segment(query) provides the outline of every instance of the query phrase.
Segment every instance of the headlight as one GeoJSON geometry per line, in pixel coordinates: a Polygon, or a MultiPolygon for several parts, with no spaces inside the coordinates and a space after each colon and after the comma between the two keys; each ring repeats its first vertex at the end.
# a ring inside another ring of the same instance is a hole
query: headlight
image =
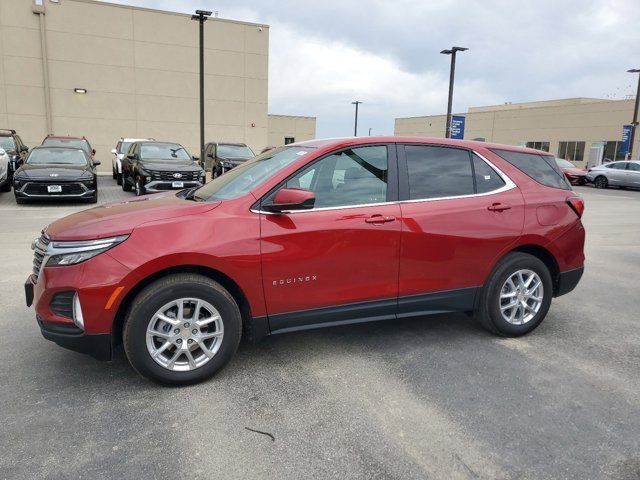
{"type": "Polygon", "coordinates": [[[129,234],[120,236],[94,240],[82,241],[75,241],[51,242],[48,247],[47,252],[48,260],[45,266],[60,266],[78,264],[96,256],[121,243],[128,238],[129,234]]]}

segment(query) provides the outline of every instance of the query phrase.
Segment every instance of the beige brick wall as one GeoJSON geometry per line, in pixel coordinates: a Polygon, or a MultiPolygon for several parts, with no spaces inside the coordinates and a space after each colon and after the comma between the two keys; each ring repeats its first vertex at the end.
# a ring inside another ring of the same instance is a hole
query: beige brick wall
{"type": "MultiPolygon", "coordinates": [[[[198,26],[188,15],[102,3],[90,0],[63,0],[59,4],[44,0],[52,127],[52,134],[85,135],[98,151],[97,158],[103,161],[102,170],[109,170],[111,161],[110,151],[120,137],[147,137],[180,142],[193,154],[199,154],[198,26]],[[87,95],[73,93],[75,87],[88,89],[87,95]]],[[[269,26],[210,18],[205,24],[205,139],[245,142],[258,151],[268,144],[267,102],[269,26]]],[[[32,12],[33,0],[1,0],[0,5],[0,128],[15,128],[28,146],[38,145],[47,133],[38,14],[32,12]]]]}
{"type": "Polygon", "coordinates": [[[316,117],[280,115],[270,114],[268,117],[268,138],[269,146],[283,146],[285,137],[293,137],[296,142],[307,140],[315,139],[316,133],[316,117]]]}

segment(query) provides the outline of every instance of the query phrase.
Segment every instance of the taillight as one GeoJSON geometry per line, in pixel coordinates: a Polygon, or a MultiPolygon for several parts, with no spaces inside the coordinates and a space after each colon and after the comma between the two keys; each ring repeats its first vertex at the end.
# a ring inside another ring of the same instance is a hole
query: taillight
{"type": "Polygon", "coordinates": [[[571,196],[566,199],[566,202],[576,214],[580,218],[582,217],[584,210],[585,206],[584,202],[582,198],[577,196],[571,196]]]}

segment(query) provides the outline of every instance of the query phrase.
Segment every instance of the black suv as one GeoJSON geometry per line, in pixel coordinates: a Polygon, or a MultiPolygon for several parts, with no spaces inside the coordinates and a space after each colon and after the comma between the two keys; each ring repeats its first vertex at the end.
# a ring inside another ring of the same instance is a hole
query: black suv
{"type": "Polygon", "coordinates": [[[190,156],[184,147],[177,143],[150,141],[141,141],[132,143],[126,155],[122,161],[122,187],[124,191],[130,191],[133,187],[137,196],[169,190],[180,190],[186,188],[201,186],[204,182],[205,171],[199,166],[197,157],[190,156]]]}
{"type": "Polygon", "coordinates": [[[14,129],[0,129],[0,148],[4,149],[9,157],[9,162],[6,181],[2,186],[2,191],[10,191],[13,180],[13,176],[16,170],[23,164],[29,150],[28,146],[25,146],[20,137],[14,129]]]}
{"type": "Polygon", "coordinates": [[[204,165],[206,170],[212,172],[212,177],[214,178],[254,157],[254,153],[246,144],[242,143],[210,142],[205,145],[205,154],[204,165]]]}

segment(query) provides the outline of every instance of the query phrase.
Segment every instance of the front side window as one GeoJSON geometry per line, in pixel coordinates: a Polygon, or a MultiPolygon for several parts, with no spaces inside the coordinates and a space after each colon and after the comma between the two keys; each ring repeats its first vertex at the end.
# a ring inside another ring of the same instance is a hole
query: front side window
{"type": "Polygon", "coordinates": [[[314,192],[316,199],[314,208],[349,206],[387,202],[388,171],[387,146],[369,146],[349,149],[329,155],[303,169],[285,183],[286,188],[303,188],[314,192]]]}
{"type": "Polygon", "coordinates": [[[461,149],[433,146],[405,146],[405,153],[408,171],[409,187],[409,199],[423,199],[460,196],[474,194],[474,180],[469,152],[461,149]]]}
{"type": "Polygon", "coordinates": [[[562,171],[556,162],[554,157],[549,155],[540,155],[496,149],[492,149],[491,151],[517,168],[531,178],[543,185],[551,187],[570,190],[571,188],[567,182],[562,171]]]}
{"type": "Polygon", "coordinates": [[[82,150],[57,148],[33,149],[27,159],[26,163],[30,165],[39,164],[80,165],[87,165],[87,159],[85,154],[82,150]]]}
{"type": "Polygon", "coordinates": [[[309,147],[282,147],[270,150],[236,167],[211,181],[194,192],[194,198],[199,201],[217,201],[237,198],[248,193],[270,178],[283,168],[314,149],[309,147]]]}
{"type": "Polygon", "coordinates": [[[121,142],[120,144],[119,142],[118,150],[117,148],[118,153],[122,154],[126,153],[131,145],[132,142],[121,142]]]}
{"type": "Polygon", "coordinates": [[[606,165],[606,168],[621,170],[625,170],[626,168],[626,163],[624,162],[617,162],[615,163],[610,163],[606,165]]]}
{"type": "Polygon", "coordinates": [[[140,160],[147,160],[152,159],[159,160],[190,160],[191,158],[185,149],[180,144],[162,143],[143,143],[140,147],[140,160]]]}
{"type": "Polygon", "coordinates": [[[87,153],[90,153],[91,149],[90,145],[86,140],[82,139],[51,138],[45,138],[42,144],[44,146],[52,146],[72,148],[80,148],[87,153]]]}

